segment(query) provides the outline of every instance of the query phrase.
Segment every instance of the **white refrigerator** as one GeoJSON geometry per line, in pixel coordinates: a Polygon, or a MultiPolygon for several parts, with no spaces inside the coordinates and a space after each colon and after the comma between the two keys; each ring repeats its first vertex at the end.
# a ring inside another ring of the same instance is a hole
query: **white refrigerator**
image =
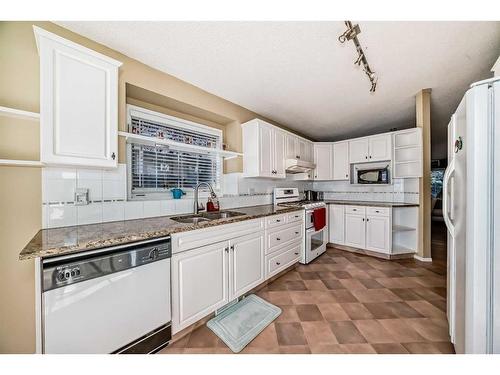
{"type": "Polygon", "coordinates": [[[448,167],[445,173],[443,183],[443,214],[448,231],[448,316],[451,338],[457,353],[500,353],[500,144],[500,76],[473,84],[467,92],[452,117],[448,129],[448,167]]]}

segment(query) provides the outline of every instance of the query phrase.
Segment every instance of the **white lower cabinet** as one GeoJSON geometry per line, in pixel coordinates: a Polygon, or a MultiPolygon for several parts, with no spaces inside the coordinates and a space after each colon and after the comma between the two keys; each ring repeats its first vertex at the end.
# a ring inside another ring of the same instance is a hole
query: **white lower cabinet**
{"type": "Polygon", "coordinates": [[[229,302],[228,263],[229,254],[228,249],[228,241],[204,246],[191,250],[172,255],[172,326],[173,334],[201,319],[229,302]]]}
{"type": "Polygon", "coordinates": [[[264,219],[250,220],[172,235],[172,278],[171,282],[172,292],[172,330],[174,334],[198,321],[259,285],[271,276],[298,262],[303,246],[303,211],[274,215],[264,219]],[[277,237],[284,243],[273,246],[272,254],[267,255],[269,239],[277,237]],[[209,243],[215,239],[219,241],[215,243],[209,243]]]}
{"type": "Polygon", "coordinates": [[[386,254],[390,254],[391,250],[391,236],[392,228],[391,221],[389,216],[379,216],[367,215],[366,220],[366,249],[368,250],[386,253],[386,254]]]}
{"type": "Polygon", "coordinates": [[[365,248],[365,219],[364,215],[350,214],[345,214],[345,245],[360,248],[365,248]]]}
{"type": "Polygon", "coordinates": [[[343,245],[345,241],[344,239],[345,221],[345,214],[343,205],[337,205],[329,204],[329,243],[339,244],[343,245]]]}
{"type": "Polygon", "coordinates": [[[230,274],[230,296],[229,300],[236,298],[250,290],[264,281],[265,276],[264,265],[264,255],[265,251],[264,244],[264,233],[260,232],[235,239],[230,241],[230,250],[229,254],[230,264],[229,270],[230,274]]]}

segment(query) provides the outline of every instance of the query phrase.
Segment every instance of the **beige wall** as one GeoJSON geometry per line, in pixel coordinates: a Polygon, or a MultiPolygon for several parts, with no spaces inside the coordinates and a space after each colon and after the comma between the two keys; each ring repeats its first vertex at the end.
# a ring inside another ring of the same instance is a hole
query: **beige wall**
{"type": "MultiPolygon", "coordinates": [[[[242,149],[240,124],[258,116],[250,111],[169,75],[158,71],[108,48],[49,22],[0,22],[0,105],[31,111],[39,112],[39,64],[35,40],[32,29],[33,24],[123,62],[119,76],[119,130],[126,130],[126,83],[157,93],[161,105],[163,101],[170,108],[165,108],[166,113],[176,114],[186,118],[198,119],[208,125],[222,128],[229,148],[238,151],[242,149]]],[[[0,166],[0,352],[27,353],[35,351],[34,294],[34,264],[29,261],[18,261],[18,255],[22,248],[41,227],[41,169],[0,166]]],[[[0,158],[39,159],[39,131],[37,122],[0,117],[0,158]]],[[[225,172],[242,171],[242,159],[238,158],[226,162],[225,172]]],[[[119,161],[125,161],[123,140],[120,140],[119,161]]]]}

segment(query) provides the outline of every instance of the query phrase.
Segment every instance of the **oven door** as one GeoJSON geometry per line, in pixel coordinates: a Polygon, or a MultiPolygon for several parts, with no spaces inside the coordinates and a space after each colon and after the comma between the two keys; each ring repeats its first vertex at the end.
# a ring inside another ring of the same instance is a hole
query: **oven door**
{"type": "Polygon", "coordinates": [[[316,231],[313,226],[306,230],[305,241],[305,252],[303,262],[305,264],[309,263],[317,257],[326,251],[327,235],[327,225],[320,230],[316,231]]]}

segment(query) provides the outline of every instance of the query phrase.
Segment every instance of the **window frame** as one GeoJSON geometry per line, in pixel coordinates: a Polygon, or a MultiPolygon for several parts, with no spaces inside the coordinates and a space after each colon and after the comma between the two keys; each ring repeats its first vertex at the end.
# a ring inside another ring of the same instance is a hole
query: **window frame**
{"type": "MultiPolygon", "coordinates": [[[[168,126],[210,135],[217,137],[218,141],[215,148],[206,148],[209,150],[222,150],[223,138],[223,130],[211,127],[188,120],[154,111],[131,104],[127,104],[127,131],[131,132],[132,120],[132,116],[136,117],[168,126]]],[[[169,193],[170,189],[160,192],[132,193],[132,143],[139,144],[144,142],[126,142],[126,149],[127,175],[127,199],[136,201],[145,200],[156,200],[173,199],[169,193]]],[[[216,156],[218,168],[217,173],[218,186],[213,187],[215,192],[221,194],[223,182],[223,160],[222,156],[216,156]]],[[[194,194],[194,188],[182,188],[185,192],[187,197],[192,197],[194,194]]],[[[189,152],[189,144],[179,142],[179,148],[187,147],[183,152],[189,152]]],[[[151,137],[151,144],[155,143],[155,137],[151,137]]],[[[173,151],[178,151],[175,147],[171,147],[173,151]]],[[[199,153],[193,149],[192,154],[199,153]]],[[[199,196],[206,196],[203,192],[199,196]]]]}

